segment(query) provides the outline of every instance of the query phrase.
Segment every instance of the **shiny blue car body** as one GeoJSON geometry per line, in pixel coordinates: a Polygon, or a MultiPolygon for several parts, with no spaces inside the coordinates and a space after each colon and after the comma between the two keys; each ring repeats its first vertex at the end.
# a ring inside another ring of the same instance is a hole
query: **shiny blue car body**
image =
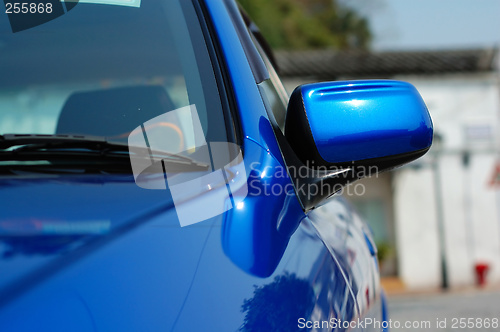
{"type": "Polygon", "coordinates": [[[0,331],[302,331],[381,330],[380,326],[387,318],[383,294],[380,288],[376,249],[369,230],[345,200],[336,196],[320,207],[305,213],[293,190],[273,127],[269,106],[262,91],[263,81],[257,83],[244,39],[251,40],[249,32],[237,28],[244,23],[242,16],[234,15],[235,4],[230,1],[204,0],[194,2],[202,21],[210,28],[212,39],[204,42],[214,44],[231,87],[225,92],[235,102],[232,109],[239,126],[239,143],[244,154],[247,173],[238,175],[250,179],[254,174],[261,175],[259,182],[249,186],[250,191],[259,191],[262,195],[251,195],[238,207],[195,225],[180,227],[172,199],[166,191],[145,190],[137,186],[131,174],[54,174],[50,176],[0,176],[0,331]],[[291,190],[265,195],[264,190],[275,186],[291,190]],[[64,220],[69,226],[55,229],[52,221],[64,220]]]}

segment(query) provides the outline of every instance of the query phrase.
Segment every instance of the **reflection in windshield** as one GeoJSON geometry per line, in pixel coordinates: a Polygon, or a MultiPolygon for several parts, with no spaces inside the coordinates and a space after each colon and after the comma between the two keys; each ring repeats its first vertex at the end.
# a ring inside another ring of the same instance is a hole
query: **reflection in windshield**
{"type": "MultiPolygon", "coordinates": [[[[0,134],[74,134],[103,136],[126,140],[129,133],[136,127],[156,116],[191,104],[196,105],[205,135],[220,133],[224,124],[220,104],[212,96],[218,96],[212,71],[205,68],[211,65],[203,39],[201,30],[196,30],[197,18],[192,7],[174,0],[168,1],[151,0],[147,1],[134,1],[141,6],[120,6],[82,1],[69,12],[43,24],[16,33],[12,32],[7,14],[0,12],[0,134]],[[208,95],[211,103],[205,102],[208,95]]],[[[184,127],[170,129],[172,140],[182,138],[184,127]]],[[[182,119],[186,124],[190,119],[182,119]]]]}

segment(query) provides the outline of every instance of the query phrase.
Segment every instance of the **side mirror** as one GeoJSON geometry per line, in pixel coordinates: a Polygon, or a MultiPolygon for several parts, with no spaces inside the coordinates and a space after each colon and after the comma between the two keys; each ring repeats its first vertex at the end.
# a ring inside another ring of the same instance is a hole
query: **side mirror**
{"type": "Polygon", "coordinates": [[[313,184],[321,186],[321,190],[315,190],[315,194],[299,193],[304,209],[309,210],[350,182],[375,173],[391,169],[416,159],[425,154],[432,144],[433,126],[427,107],[415,87],[406,82],[387,80],[364,80],[360,81],[327,82],[303,85],[296,88],[290,97],[285,126],[285,136],[297,158],[295,166],[301,165],[311,170],[309,178],[294,177],[297,185],[306,182],[309,187],[313,184]]]}

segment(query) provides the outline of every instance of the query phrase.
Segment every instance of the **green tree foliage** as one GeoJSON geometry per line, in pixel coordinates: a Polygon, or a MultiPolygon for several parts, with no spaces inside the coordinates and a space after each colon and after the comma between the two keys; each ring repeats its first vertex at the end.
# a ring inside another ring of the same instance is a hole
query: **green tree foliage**
{"type": "Polygon", "coordinates": [[[257,25],[272,47],[278,49],[292,49],[331,48],[344,50],[349,49],[367,49],[372,37],[367,19],[362,17],[354,10],[341,5],[335,0],[239,0],[241,5],[257,25]]]}

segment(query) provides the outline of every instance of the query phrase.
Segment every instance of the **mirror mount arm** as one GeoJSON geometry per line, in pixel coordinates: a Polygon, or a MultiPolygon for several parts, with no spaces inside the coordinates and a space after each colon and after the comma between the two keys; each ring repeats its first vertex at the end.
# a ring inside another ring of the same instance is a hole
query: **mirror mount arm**
{"type": "Polygon", "coordinates": [[[429,148],[405,154],[364,160],[348,163],[341,163],[335,164],[329,167],[323,166],[313,167],[301,161],[283,136],[281,135],[280,143],[289,175],[293,182],[295,190],[304,211],[307,212],[320,205],[323,201],[339,192],[346,186],[362,178],[373,176],[382,172],[388,171],[417,159],[424,155],[429,149],[429,148]],[[398,165],[394,166],[396,160],[398,165]]]}

